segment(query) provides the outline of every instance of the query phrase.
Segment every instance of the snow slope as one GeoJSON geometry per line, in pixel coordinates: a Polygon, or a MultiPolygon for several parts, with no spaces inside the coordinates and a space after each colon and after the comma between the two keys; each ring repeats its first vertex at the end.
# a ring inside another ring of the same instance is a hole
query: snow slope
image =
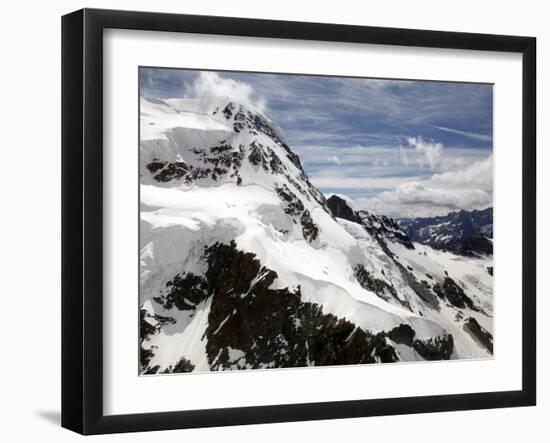
{"type": "Polygon", "coordinates": [[[492,330],[492,277],[487,273],[488,259],[470,260],[411,243],[394,221],[347,209],[348,219],[336,216],[333,205],[310,183],[296,155],[287,147],[280,129],[258,110],[220,96],[201,99],[141,99],[140,202],[141,206],[140,263],[141,373],[179,372],[436,359],[486,357],[492,355],[486,345],[492,330]],[[422,283],[430,273],[429,285],[422,283]]]}

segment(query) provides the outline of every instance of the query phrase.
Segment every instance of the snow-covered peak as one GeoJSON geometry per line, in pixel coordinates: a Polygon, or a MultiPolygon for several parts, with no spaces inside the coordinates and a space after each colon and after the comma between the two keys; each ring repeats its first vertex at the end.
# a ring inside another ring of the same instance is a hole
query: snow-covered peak
{"type": "MultiPolygon", "coordinates": [[[[232,99],[228,97],[212,96],[205,96],[198,98],[175,98],[163,99],[152,97],[141,97],[140,103],[141,116],[154,125],[165,123],[162,127],[166,130],[176,126],[187,127],[201,120],[204,128],[215,126],[214,121],[226,126],[229,115],[240,111],[252,113],[274,132],[280,140],[284,139],[283,132],[279,126],[270,119],[260,110],[252,104],[232,99]],[[204,121],[200,116],[208,117],[204,121]],[[159,122],[158,117],[161,117],[159,122]]],[[[155,132],[148,131],[146,126],[141,132],[141,141],[154,136],[155,132]]],[[[160,135],[157,131],[156,135],[160,135]]]]}
{"type": "Polygon", "coordinates": [[[231,183],[241,186],[258,185],[277,192],[284,198],[298,201],[310,211],[319,206],[326,210],[326,199],[310,182],[304,171],[297,155],[292,152],[284,140],[282,130],[261,112],[255,108],[224,97],[206,97],[198,99],[194,98],[173,99],[141,98],[141,182],[172,187],[190,187],[196,185],[208,187],[231,183]]]}
{"type": "Polygon", "coordinates": [[[177,110],[184,112],[192,112],[201,113],[206,115],[219,116],[218,112],[229,106],[235,109],[240,108],[251,112],[267,121],[271,125],[282,135],[282,130],[262,111],[251,103],[225,96],[219,96],[205,95],[198,98],[171,98],[162,100],[167,104],[177,110]]]}

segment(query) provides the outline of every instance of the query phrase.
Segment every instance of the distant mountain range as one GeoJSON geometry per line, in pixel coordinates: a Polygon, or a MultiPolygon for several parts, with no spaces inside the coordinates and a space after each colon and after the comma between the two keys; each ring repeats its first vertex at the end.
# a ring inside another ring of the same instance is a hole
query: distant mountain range
{"type": "Polygon", "coordinates": [[[467,256],[480,255],[493,255],[493,208],[486,209],[469,211],[463,210],[450,213],[444,216],[420,218],[406,218],[398,220],[399,225],[412,241],[431,246],[436,249],[448,250],[454,253],[467,256]]]}

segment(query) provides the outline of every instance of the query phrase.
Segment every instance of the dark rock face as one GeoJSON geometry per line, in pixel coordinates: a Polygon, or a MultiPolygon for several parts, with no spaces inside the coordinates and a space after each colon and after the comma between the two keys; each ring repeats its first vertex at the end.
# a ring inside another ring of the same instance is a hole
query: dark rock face
{"type": "MultiPolygon", "coordinates": [[[[325,197],[312,185],[304,171],[298,158],[289,148],[285,143],[278,141],[279,145],[284,149],[288,158],[296,167],[299,173],[298,180],[294,179],[294,174],[286,167],[273,149],[254,140],[249,147],[248,161],[254,166],[262,168],[265,172],[273,174],[281,174],[303,195],[310,201],[312,197],[324,210],[328,212],[327,203],[325,197]]],[[[295,196],[295,194],[290,191],[286,185],[284,185],[285,191],[295,196]]]]}
{"type": "Polygon", "coordinates": [[[191,372],[194,370],[195,366],[188,360],[184,358],[182,358],[177,364],[163,371],[165,373],[182,373],[191,372]]]}
{"type": "Polygon", "coordinates": [[[493,208],[488,208],[484,210],[462,211],[452,212],[445,216],[423,218],[405,219],[399,220],[399,224],[411,240],[439,249],[447,250],[457,254],[468,256],[485,255],[492,255],[493,247],[491,239],[493,235],[493,208]]]}
{"type": "Polygon", "coordinates": [[[311,242],[317,239],[319,234],[319,230],[317,226],[314,222],[308,209],[305,209],[304,205],[300,199],[295,193],[291,191],[287,185],[284,185],[275,189],[280,198],[284,203],[284,212],[293,217],[294,223],[300,222],[302,226],[302,235],[307,241],[311,242]]]}
{"type": "Polygon", "coordinates": [[[450,334],[425,340],[415,339],[416,333],[410,325],[405,324],[401,324],[388,332],[388,337],[395,342],[410,346],[423,358],[427,360],[449,360],[451,357],[454,350],[454,341],[452,335],[450,334]]]}
{"type": "Polygon", "coordinates": [[[147,165],[147,168],[151,173],[155,173],[154,179],[160,182],[168,182],[172,180],[180,179],[186,175],[189,171],[189,169],[185,163],[186,162],[174,162],[170,163],[166,162],[154,161],[147,165]]]}
{"type": "Polygon", "coordinates": [[[394,262],[397,266],[403,278],[407,284],[429,307],[436,310],[440,310],[439,302],[437,298],[427,285],[417,279],[414,274],[407,269],[394,257],[392,257],[394,262]]]}
{"type": "Polygon", "coordinates": [[[350,221],[360,223],[359,219],[355,213],[345,200],[333,194],[327,201],[332,214],[335,217],[341,218],[350,221]]]}
{"type": "Polygon", "coordinates": [[[233,121],[233,130],[238,133],[244,130],[247,130],[254,134],[262,133],[268,136],[275,142],[284,148],[287,156],[298,169],[303,172],[303,169],[297,155],[292,152],[280,137],[273,124],[262,116],[252,112],[241,106],[231,102],[224,108],[223,113],[226,119],[233,121]]]}
{"type": "Polygon", "coordinates": [[[183,161],[175,162],[162,162],[155,159],[145,167],[153,174],[153,178],[159,182],[169,182],[175,180],[182,180],[186,183],[190,183],[200,179],[209,178],[215,181],[226,175],[239,181],[240,177],[239,171],[244,154],[242,149],[235,151],[232,146],[225,144],[212,146],[208,149],[201,149],[195,148],[191,150],[198,165],[189,165],[183,161]]]}
{"type": "Polygon", "coordinates": [[[301,200],[285,185],[281,187],[277,187],[276,191],[279,196],[283,201],[285,203],[284,212],[289,215],[297,217],[301,215],[304,210],[304,206],[301,200]]]}
{"type": "Polygon", "coordinates": [[[397,343],[404,344],[408,346],[412,346],[414,338],[416,334],[412,327],[406,324],[400,324],[400,325],[391,330],[388,335],[390,339],[397,343]]]}
{"type": "Polygon", "coordinates": [[[348,321],[323,312],[319,305],[301,302],[300,289],[270,289],[271,284],[277,276],[275,272],[262,267],[253,254],[238,251],[233,244],[228,246],[218,244],[208,251],[211,268],[206,276],[212,285],[213,294],[209,317],[207,351],[211,369],[274,367],[295,367],[311,365],[334,365],[398,361],[396,353],[386,342],[383,334],[374,335],[355,326],[348,321]],[[232,360],[231,349],[238,350],[237,361],[232,360]]]}
{"type": "Polygon", "coordinates": [[[303,173],[303,168],[300,160],[298,156],[291,150],[287,144],[283,142],[281,145],[285,150],[287,153],[287,157],[297,168],[297,169],[302,171],[303,173]]]}
{"type": "Polygon", "coordinates": [[[171,323],[172,324],[176,322],[173,318],[160,316],[156,314],[152,316],[144,309],[140,309],[140,372],[144,374],[152,374],[157,373],[160,368],[158,366],[150,367],[149,365],[154,353],[152,349],[143,347],[143,343],[152,335],[158,333],[163,325],[171,323]]]}
{"type": "Polygon", "coordinates": [[[309,210],[305,210],[302,214],[300,219],[302,226],[302,232],[303,236],[307,241],[311,242],[317,239],[319,234],[319,230],[317,226],[311,217],[309,210]]]}
{"type": "Polygon", "coordinates": [[[260,144],[255,142],[252,142],[251,146],[250,144],[250,149],[248,159],[250,163],[256,166],[263,164],[265,164],[265,160],[262,151],[263,145],[260,144]]]}
{"type": "Polygon", "coordinates": [[[440,337],[431,338],[427,340],[414,340],[413,345],[416,352],[425,359],[433,361],[438,360],[449,360],[451,357],[454,350],[454,340],[452,335],[450,334],[440,337]]]}
{"type": "Polygon", "coordinates": [[[230,102],[230,103],[227,104],[223,111],[222,111],[225,117],[226,118],[228,119],[232,117],[235,109],[235,104],[230,102]]]}
{"type": "Polygon", "coordinates": [[[253,166],[261,166],[266,173],[277,174],[289,175],[284,165],[271,147],[266,146],[254,140],[250,145],[248,159],[253,166]]]}
{"type": "Polygon", "coordinates": [[[158,159],[153,161],[146,166],[148,170],[152,173],[154,173],[164,168],[164,167],[167,163],[168,162],[160,161],[158,159]]]}
{"type": "Polygon", "coordinates": [[[390,297],[398,298],[396,289],[390,284],[384,280],[375,278],[372,274],[367,271],[363,265],[360,264],[355,267],[354,272],[356,278],[358,282],[363,288],[373,292],[386,301],[388,301],[390,297]]]}
{"type": "Polygon", "coordinates": [[[155,333],[157,330],[153,324],[151,322],[147,321],[150,317],[146,310],[142,309],[140,311],[140,329],[142,338],[145,338],[155,333]]]}
{"type": "MultiPolygon", "coordinates": [[[[228,244],[217,243],[204,249],[204,259],[208,266],[204,276],[181,272],[166,285],[168,292],[156,301],[168,309],[193,310],[196,304],[206,300],[210,301],[207,329],[204,334],[208,363],[212,370],[229,369],[277,368],[309,366],[379,363],[389,363],[399,361],[399,354],[387,339],[409,346],[425,359],[448,359],[452,353],[453,345],[452,336],[445,336],[425,341],[415,339],[415,332],[411,326],[402,324],[387,332],[373,333],[357,326],[345,319],[324,313],[322,307],[316,304],[302,301],[300,287],[276,289],[271,287],[277,276],[276,272],[263,266],[254,254],[237,250],[235,242],[228,244]]],[[[149,318],[146,310],[141,310],[141,363],[142,373],[157,373],[160,369],[149,365],[156,349],[143,347],[143,342],[160,330],[157,325],[173,320],[168,317],[149,318]]],[[[188,372],[194,369],[190,361],[182,357],[178,363],[163,372],[188,372]]]]}
{"type": "Polygon", "coordinates": [[[362,210],[357,212],[357,214],[363,224],[369,233],[376,237],[387,239],[401,243],[408,249],[415,249],[414,245],[407,235],[403,232],[395,220],[386,216],[378,216],[362,210]]]}
{"type": "Polygon", "coordinates": [[[441,298],[445,297],[452,305],[459,308],[463,308],[468,307],[473,310],[477,311],[479,310],[475,305],[472,299],[466,295],[462,288],[450,277],[446,277],[443,282],[442,286],[437,283],[434,284],[433,287],[434,292],[441,298]]]}
{"type": "Polygon", "coordinates": [[[166,294],[161,297],[155,298],[156,302],[163,305],[165,309],[171,309],[175,306],[178,310],[194,310],[198,304],[205,300],[208,296],[207,287],[207,283],[203,277],[190,273],[182,272],[166,283],[168,290],[166,294]]]}
{"type": "Polygon", "coordinates": [[[394,219],[384,216],[378,216],[363,210],[357,212],[352,210],[345,200],[333,194],[326,202],[333,216],[345,219],[363,225],[366,230],[373,236],[380,239],[387,239],[398,242],[402,244],[409,249],[414,249],[414,245],[405,233],[401,229],[398,224],[394,219]]]}
{"type": "MultiPolygon", "coordinates": [[[[140,311],[140,372],[144,373],[148,373],[149,367],[149,363],[154,355],[153,351],[151,349],[145,348],[142,345],[144,341],[151,335],[157,332],[156,328],[152,324],[146,320],[148,313],[143,308],[140,311]]],[[[160,368],[156,367],[153,373],[155,373],[160,368]]]]}
{"type": "Polygon", "coordinates": [[[463,329],[471,335],[477,342],[483,346],[493,355],[493,336],[479,324],[475,318],[470,317],[464,322],[463,329]]]}

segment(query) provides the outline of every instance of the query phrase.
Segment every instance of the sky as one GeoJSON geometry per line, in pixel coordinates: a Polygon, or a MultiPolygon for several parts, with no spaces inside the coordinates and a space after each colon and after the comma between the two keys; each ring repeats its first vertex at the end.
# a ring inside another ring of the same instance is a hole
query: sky
{"type": "Polygon", "coordinates": [[[275,74],[187,70],[179,69],[141,68],[140,73],[140,88],[142,96],[163,98],[198,97],[206,95],[226,96],[238,101],[251,103],[282,128],[287,144],[300,157],[303,166],[312,183],[325,194],[343,194],[353,199],[356,207],[395,217],[411,217],[441,215],[460,209],[483,209],[493,205],[493,86],[486,84],[275,74]]]}

